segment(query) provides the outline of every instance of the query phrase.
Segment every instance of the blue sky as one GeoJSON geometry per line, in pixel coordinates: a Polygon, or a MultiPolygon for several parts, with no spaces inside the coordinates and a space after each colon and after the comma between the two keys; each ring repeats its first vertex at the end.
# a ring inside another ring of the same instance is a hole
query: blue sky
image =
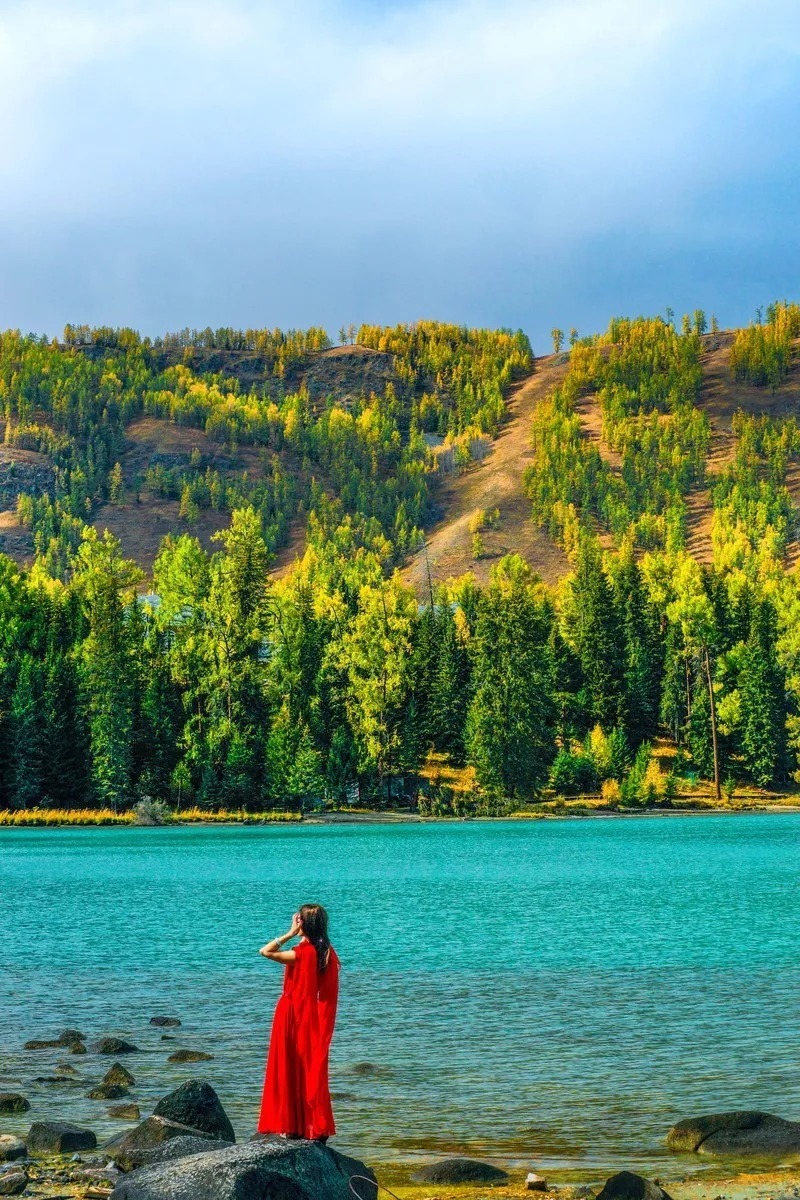
{"type": "Polygon", "coordinates": [[[149,0],[0,0],[0,325],[56,333],[66,321],[132,325],[150,333],[189,325],[304,326],[433,318],[525,328],[541,351],[553,324],[593,331],[615,314],[705,308],[727,325],[748,322],[759,303],[800,296],[800,161],[797,126],[800,103],[800,20],[791,0],[466,0],[395,1],[149,0]]]}

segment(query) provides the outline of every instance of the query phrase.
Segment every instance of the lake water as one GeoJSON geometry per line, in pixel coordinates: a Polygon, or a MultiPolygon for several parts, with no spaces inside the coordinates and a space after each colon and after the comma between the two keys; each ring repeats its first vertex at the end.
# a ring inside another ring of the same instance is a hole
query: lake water
{"type": "Polygon", "coordinates": [[[90,1038],[114,1032],[127,1036],[143,1050],[129,1059],[143,1116],[160,1096],[194,1073],[212,1081],[242,1138],[255,1128],[271,1014],[281,986],[281,969],[257,956],[258,945],[284,930],[299,902],[319,900],[330,909],[333,939],[342,960],[342,997],[331,1062],[339,1147],[377,1163],[448,1151],[479,1153],[507,1163],[587,1169],[664,1165],[663,1137],[674,1119],[706,1111],[755,1106],[800,1120],[800,815],[782,814],[686,818],[280,827],[0,831],[0,1091],[17,1079],[34,1107],[24,1118],[0,1118],[1,1131],[25,1130],[31,1119],[60,1116],[89,1124],[100,1134],[119,1131],[103,1104],[83,1098],[109,1062],[58,1052],[21,1052],[23,1041],[75,1025],[90,1038]],[[215,1060],[190,1067],[167,1064],[167,1054],[183,1046],[211,1051],[215,1060]],[[67,1058],[82,1077],[73,1085],[34,1084],[67,1058]],[[147,1023],[156,1014],[176,1015],[184,1023],[170,1042],[147,1023]],[[379,1069],[367,1077],[352,1069],[366,1060],[379,1069]]]}

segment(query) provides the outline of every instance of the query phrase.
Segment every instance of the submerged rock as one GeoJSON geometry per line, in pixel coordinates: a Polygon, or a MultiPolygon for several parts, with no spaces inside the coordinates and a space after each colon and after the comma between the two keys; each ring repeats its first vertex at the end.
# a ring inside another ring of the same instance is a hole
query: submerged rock
{"type": "Polygon", "coordinates": [[[800,1122],[792,1122],[776,1116],[756,1110],[742,1110],[687,1119],[675,1125],[667,1134],[667,1145],[671,1150],[693,1152],[715,1156],[739,1156],[770,1157],[800,1151],[800,1122]]]}
{"type": "Polygon", "coordinates": [[[20,1138],[16,1136],[3,1133],[0,1137],[0,1162],[10,1162],[27,1157],[27,1150],[25,1142],[20,1138]]]}
{"type": "Polygon", "coordinates": [[[508,1182],[509,1177],[506,1172],[490,1164],[463,1157],[451,1157],[422,1167],[412,1175],[412,1180],[416,1182],[438,1184],[478,1184],[497,1185],[508,1182]]]}
{"type": "Polygon", "coordinates": [[[214,1056],[210,1053],[188,1049],[180,1049],[173,1052],[168,1058],[167,1062],[182,1063],[187,1063],[213,1060],[214,1056]]]}
{"type": "Polygon", "coordinates": [[[89,1046],[89,1052],[96,1054],[128,1054],[138,1052],[138,1047],[123,1039],[112,1036],[108,1036],[100,1039],[89,1046]]]}
{"type": "Polygon", "coordinates": [[[129,1094],[129,1088],[123,1085],[112,1083],[101,1082],[87,1094],[87,1098],[97,1100],[110,1100],[123,1098],[129,1094]]]}
{"type": "Polygon", "coordinates": [[[60,1073],[73,1076],[78,1074],[75,1067],[68,1063],[60,1062],[56,1064],[56,1068],[60,1073]]]}
{"type": "Polygon", "coordinates": [[[141,1116],[139,1106],[133,1103],[129,1103],[110,1107],[107,1111],[109,1117],[119,1120],[135,1121],[139,1121],[141,1116]]]}
{"type": "Polygon", "coordinates": [[[364,1185],[364,1197],[373,1200],[376,1184],[372,1171],[359,1161],[339,1154],[329,1147],[299,1139],[273,1138],[232,1147],[222,1150],[193,1154],[175,1161],[164,1162],[138,1170],[118,1183],[112,1195],[113,1200],[262,1200],[267,1196],[272,1200],[354,1200],[348,1181],[355,1175],[364,1177],[371,1182],[364,1185]]]}
{"type": "Polygon", "coordinates": [[[596,1200],[670,1200],[669,1196],[660,1185],[634,1173],[626,1171],[622,1171],[608,1179],[596,1200]]]}
{"type": "Polygon", "coordinates": [[[0,1114],[17,1114],[27,1112],[30,1108],[30,1104],[24,1096],[18,1093],[0,1093],[0,1114]]]}
{"type": "Polygon", "coordinates": [[[353,1064],[350,1069],[352,1074],[363,1077],[380,1077],[390,1074],[389,1068],[369,1061],[360,1061],[353,1064]]]}
{"type": "Polygon", "coordinates": [[[64,1049],[64,1043],[59,1040],[42,1040],[34,1039],[26,1042],[23,1047],[24,1050],[38,1050],[59,1048],[64,1049]]]}
{"type": "Polygon", "coordinates": [[[135,1085],[135,1079],[132,1073],[119,1063],[113,1063],[101,1080],[101,1084],[114,1084],[125,1087],[130,1087],[135,1085]]]}
{"type": "Polygon", "coordinates": [[[26,1138],[29,1154],[60,1154],[84,1150],[94,1150],[97,1146],[97,1140],[94,1133],[70,1123],[55,1121],[41,1121],[33,1124],[26,1138]]]}
{"type": "Polygon", "coordinates": [[[181,1022],[178,1018],[163,1016],[150,1017],[149,1025],[160,1027],[177,1027],[181,1026],[181,1022]]]}
{"type": "Polygon", "coordinates": [[[59,1039],[60,1045],[69,1046],[77,1042],[81,1042],[85,1040],[85,1035],[78,1030],[67,1028],[61,1032],[59,1039]]]}
{"type": "Polygon", "coordinates": [[[204,1081],[196,1079],[190,1079],[159,1101],[154,1110],[154,1116],[160,1116],[183,1124],[231,1143],[236,1141],[234,1130],[217,1094],[211,1085],[204,1081]]]}

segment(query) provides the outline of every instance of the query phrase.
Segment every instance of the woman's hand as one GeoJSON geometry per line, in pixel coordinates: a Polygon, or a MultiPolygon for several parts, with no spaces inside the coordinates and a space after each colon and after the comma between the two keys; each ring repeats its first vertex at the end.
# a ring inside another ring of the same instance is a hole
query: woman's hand
{"type": "Polygon", "coordinates": [[[295,937],[302,936],[303,931],[299,913],[295,913],[292,918],[292,922],[288,937],[295,937]]]}

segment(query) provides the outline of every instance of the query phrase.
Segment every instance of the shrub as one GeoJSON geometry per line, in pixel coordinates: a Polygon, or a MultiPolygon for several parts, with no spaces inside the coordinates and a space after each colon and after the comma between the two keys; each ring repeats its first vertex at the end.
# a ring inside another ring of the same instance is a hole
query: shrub
{"type": "Polygon", "coordinates": [[[134,805],[133,812],[136,825],[153,826],[166,824],[172,821],[172,811],[165,802],[146,797],[134,805]]]}
{"type": "Polygon", "coordinates": [[[575,795],[585,792],[594,792],[598,785],[598,775],[593,760],[584,754],[576,754],[563,748],[558,754],[551,769],[550,783],[556,792],[563,795],[575,795]]]}

